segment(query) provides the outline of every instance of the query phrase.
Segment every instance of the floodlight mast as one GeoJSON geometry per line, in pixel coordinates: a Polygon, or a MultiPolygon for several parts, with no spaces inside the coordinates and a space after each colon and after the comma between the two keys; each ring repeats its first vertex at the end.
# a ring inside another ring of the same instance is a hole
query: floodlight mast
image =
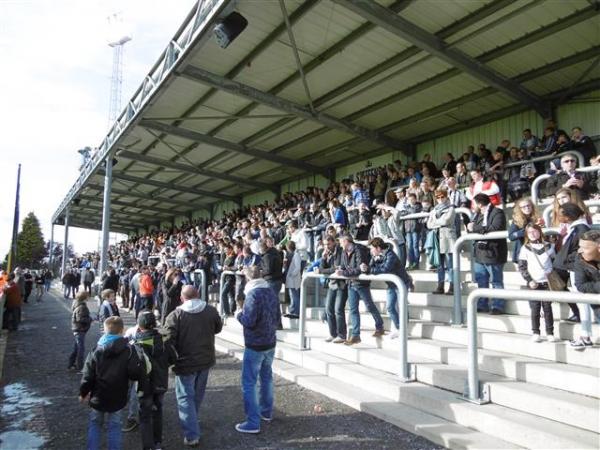
{"type": "MultiPolygon", "coordinates": [[[[123,69],[123,48],[126,43],[133,39],[127,34],[123,34],[116,39],[110,40],[108,44],[113,50],[113,63],[111,80],[110,93],[109,109],[108,128],[110,128],[116,120],[121,108],[123,69]]],[[[120,13],[116,13],[108,17],[109,22],[113,24],[120,21],[120,13]]]]}

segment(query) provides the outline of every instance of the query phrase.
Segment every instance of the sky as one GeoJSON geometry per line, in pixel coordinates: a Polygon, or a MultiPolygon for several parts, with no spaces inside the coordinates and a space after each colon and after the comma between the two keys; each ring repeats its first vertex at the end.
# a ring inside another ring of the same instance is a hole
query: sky
{"type": "MultiPolygon", "coordinates": [[[[195,4],[194,0],[25,0],[0,0],[0,53],[2,60],[0,71],[0,175],[2,195],[0,199],[0,259],[10,248],[18,163],[22,163],[20,221],[32,210],[39,218],[46,241],[50,239],[51,217],[77,178],[80,159],[77,150],[86,146],[97,147],[108,131],[108,120],[112,51],[107,43],[118,33],[130,34],[133,40],[125,45],[124,54],[122,105],[126,104],[195,4]],[[120,18],[118,29],[109,25],[108,17],[117,13],[120,18]]],[[[99,232],[70,227],[69,241],[78,253],[97,249],[99,232]]],[[[55,226],[55,240],[62,242],[64,235],[63,226],[55,226]]]]}

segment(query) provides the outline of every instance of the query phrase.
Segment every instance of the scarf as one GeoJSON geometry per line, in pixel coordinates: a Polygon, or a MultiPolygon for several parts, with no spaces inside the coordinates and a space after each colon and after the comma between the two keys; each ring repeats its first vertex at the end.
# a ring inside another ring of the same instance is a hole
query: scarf
{"type": "Polygon", "coordinates": [[[445,201],[437,204],[436,204],[433,210],[434,210],[437,219],[438,218],[439,218],[452,206],[448,200],[445,201]]]}

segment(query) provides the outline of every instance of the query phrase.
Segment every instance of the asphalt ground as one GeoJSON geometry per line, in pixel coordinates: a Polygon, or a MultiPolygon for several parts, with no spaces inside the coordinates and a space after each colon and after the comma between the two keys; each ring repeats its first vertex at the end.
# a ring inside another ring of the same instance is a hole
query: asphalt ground
{"type": "MultiPolygon", "coordinates": [[[[23,320],[20,330],[9,334],[5,354],[2,392],[0,396],[0,450],[39,449],[81,450],[86,448],[86,434],[89,406],[80,404],[77,398],[80,375],[67,371],[67,361],[73,340],[70,328],[70,300],[64,300],[57,291],[45,295],[43,303],[27,303],[23,309],[23,320]]],[[[244,435],[234,431],[234,425],[244,419],[240,381],[241,363],[234,358],[224,355],[218,355],[216,366],[212,369],[205,399],[201,408],[200,418],[203,433],[200,449],[405,449],[409,450],[442,448],[424,439],[371,416],[357,411],[319,394],[314,393],[279,377],[275,377],[275,420],[264,425],[259,435],[244,435]]],[[[164,401],[164,449],[183,449],[183,436],[178,422],[173,375],[164,401]]],[[[141,443],[138,429],[123,435],[123,449],[140,449],[141,443]]],[[[94,322],[86,338],[86,351],[90,350],[100,337],[98,322],[94,322]]],[[[133,325],[133,315],[122,312],[126,324],[133,325]]],[[[95,302],[89,301],[90,311],[95,312],[95,302]]]]}

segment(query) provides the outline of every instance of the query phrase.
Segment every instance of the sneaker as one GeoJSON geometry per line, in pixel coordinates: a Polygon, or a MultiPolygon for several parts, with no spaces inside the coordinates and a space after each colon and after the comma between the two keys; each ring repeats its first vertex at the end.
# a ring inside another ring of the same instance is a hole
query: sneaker
{"type": "Polygon", "coordinates": [[[580,337],[576,339],[569,342],[572,348],[584,350],[587,347],[592,347],[593,343],[589,337],[580,337]]]}
{"type": "Polygon", "coordinates": [[[334,338],[332,342],[335,344],[344,343],[345,341],[346,340],[342,338],[338,336],[338,337],[334,338]]]}
{"type": "Polygon", "coordinates": [[[551,343],[561,342],[559,341],[561,341],[559,337],[555,336],[552,334],[547,336],[547,341],[551,343]]]}
{"type": "Polygon", "coordinates": [[[344,343],[349,346],[360,343],[361,341],[360,337],[358,336],[355,336],[348,338],[344,343]]]}
{"type": "Polygon", "coordinates": [[[136,428],[137,428],[139,424],[138,424],[137,420],[136,420],[132,418],[128,418],[125,424],[122,428],[123,433],[124,432],[128,432],[132,431],[136,428]]]}
{"type": "Polygon", "coordinates": [[[538,343],[542,341],[541,336],[538,334],[533,334],[531,338],[532,342],[534,342],[538,343]]]}
{"type": "Polygon", "coordinates": [[[332,342],[335,338],[330,336],[331,337],[326,337],[328,338],[324,339],[324,341],[330,343],[328,342],[332,342]]]}
{"type": "Polygon", "coordinates": [[[195,439],[189,440],[186,438],[184,438],[184,446],[191,447],[195,447],[199,446],[200,442],[200,440],[199,439],[195,439]]]}
{"type": "Polygon", "coordinates": [[[252,426],[247,423],[249,422],[244,422],[242,423],[237,423],[235,427],[236,431],[240,432],[241,433],[256,434],[260,432],[260,428],[255,428],[252,426]]]}
{"type": "Polygon", "coordinates": [[[273,419],[272,415],[271,417],[269,417],[265,416],[261,414],[260,416],[261,420],[262,420],[266,422],[271,422],[273,419]]]}
{"type": "Polygon", "coordinates": [[[376,330],[372,335],[372,337],[380,337],[384,336],[385,332],[383,329],[379,329],[381,330],[376,330]]]}
{"type": "Polygon", "coordinates": [[[399,332],[400,331],[396,330],[394,331],[388,335],[388,336],[390,340],[397,339],[399,336],[399,332]]]}
{"type": "Polygon", "coordinates": [[[580,321],[580,316],[574,314],[572,315],[565,320],[567,321],[577,323],[581,322],[580,321]]]}

